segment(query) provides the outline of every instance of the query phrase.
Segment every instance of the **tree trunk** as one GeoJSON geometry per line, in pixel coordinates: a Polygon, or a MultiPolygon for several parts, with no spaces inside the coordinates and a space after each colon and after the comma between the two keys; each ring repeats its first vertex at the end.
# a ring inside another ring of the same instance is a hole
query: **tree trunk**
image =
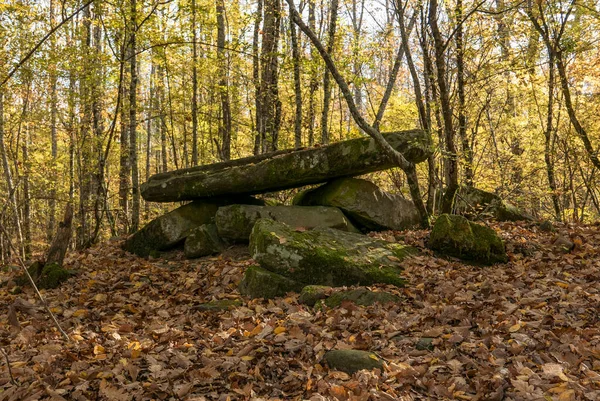
{"type": "Polygon", "coordinates": [[[132,184],[132,206],[131,231],[134,232],[139,229],[140,215],[140,200],[139,183],[138,160],[137,137],[137,68],[136,45],[136,29],[137,31],[136,4],[137,0],[131,0],[130,4],[131,8],[131,50],[130,71],[130,90],[129,94],[130,98],[130,121],[129,133],[130,139],[130,156],[132,184]]]}
{"type": "Polygon", "coordinates": [[[302,148],[302,97],[301,82],[300,59],[300,52],[295,23],[294,25],[292,18],[290,18],[290,30],[292,51],[295,95],[295,111],[294,130],[295,148],[302,148]]]}
{"type": "Polygon", "coordinates": [[[71,203],[67,203],[63,220],[60,224],[45,258],[45,265],[49,265],[55,263],[62,267],[65,255],[71,239],[72,231],[73,209],[71,203]]]}
{"type": "Polygon", "coordinates": [[[279,99],[278,88],[278,47],[280,28],[281,9],[280,0],[265,0],[264,5],[264,13],[263,36],[261,59],[261,81],[260,96],[262,109],[261,116],[262,121],[259,126],[261,133],[262,151],[267,152],[278,150],[278,138],[281,113],[281,103],[279,99]]]}
{"type": "Polygon", "coordinates": [[[262,139],[261,135],[263,131],[261,125],[263,121],[262,112],[261,92],[260,73],[259,41],[260,28],[260,24],[262,20],[263,6],[262,0],[258,0],[254,26],[252,50],[253,60],[252,69],[253,67],[253,79],[255,94],[255,129],[254,136],[255,134],[254,149],[254,155],[260,154],[262,149],[262,139]]]}
{"type": "Polygon", "coordinates": [[[442,203],[442,213],[451,213],[453,203],[455,194],[458,189],[458,171],[456,149],[454,141],[453,113],[450,101],[450,96],[448,84],[446,78],[446,71],[445,48],[444,41],[438,26],[438,0],[430,0],[429,21],[434,41],[435,57],[435,63],[437,71],[437,80],[439,91],[442,114],[444,133],[444,137],[446,144],[447,157],[446,170],[447,184],[442,203]]]}
{"type": "Polygon", "coordinates": [[[218,89],[221,101],[221,120],[219,124],[220,152],[220,158],[225,161],[231,159],[231,108],[229,98],[228,71],[227,61],[225,53],[225,8],[223,0],[216,0],[217,30],[217,59],[219,66],[219,84],[218,89]]]}
{"type": "MultiPolygon", "coordinates": [[[[120,106],[120,156],[119,179],[119,203],[121,210],[124,226],[129,227],[129,196],[131,176],[129,132],[127,110],[128,97],[127,94],[128,86],[125,78],[128,74],[124,73],[121,88],[121,97],[123,100],[120,106]]],[[[128,46],[129,39],[129,35],[125,34],[123,38],[123,47],[121,53],[127,57],[131,54],[130,46],[128,46]]]]}
{"type": "MultiPolygon", "coordinates": [[[[326,69],[324,73],[323,84],[323,107],[321,119],[321,141],[324,145],[329,143],[329,129],[328,122],[330,102],[331,98],[330,79],[330,72],[326,69]]],[[[326,51],[331,57],[335,46],[335,37],[337,25],[338,10],[339,0],[332,0],[330,6],[330,17],[328,35],[328,41],[326,51]]]]}
{"type": "MultiPolygon", "coordinates": [[[[309,93],[308,128],[308,146],[312,147],[314,144],[314,136],[316,117],[315,105],[316,101],[315,97],[318,87],[317,73],[318,73],[317,63],[319,58],[318,52],[311,47],[311,53],[309,93]]],[[[314,32],[316,29],[315,4],[315,0],[308,0],[309,8],[309,15],[308,20],[309,28],[314,32]]]]}
{"type": "Polygon", "coordinates": [[[198,76],[197,72],[198,54],[197,45],[198,37],[197,39],[196,14],[196,0],[191,0],[192,22],[192,67],[192,100],[191,104],[192,122],[192,166],[198,166],[198,76]]]}
{"type": "Polygon", "coordinates": [[[8,191],[9,199],[13,214],[13,220],[19,243],[18,248],[21,253],[20,257],[23,256],[23,237],[22,233],[18,207],[15,191],[6,148],[4,140],[5,133],[4,130],[4,120],[3,93],[0,89],[0,156],[2,159],[2,163],[4,171],[4,177],[8,191]]]}

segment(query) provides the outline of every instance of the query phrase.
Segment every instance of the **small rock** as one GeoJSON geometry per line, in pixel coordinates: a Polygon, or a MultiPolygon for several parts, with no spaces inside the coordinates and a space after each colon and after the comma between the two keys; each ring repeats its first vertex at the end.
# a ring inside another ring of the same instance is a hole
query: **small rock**
{"type": "Polygon", "coordinates": [[[244,277],[240,283],[238,288],[241,294],[253,298],[262,298],[269,299],[284,296],[289,292],[299,292],[304,286],[295,281],[275,273],[266,270],[259,266],[249,266],[246,271],[244,277]]]}
{"type": "Polygon", "coordinates": [[[242,305],[242,301],[239,299],[225,299],[221,300],[217,300],[204,303],[192,307],[192,309],[202,311],[220,311],[232,309],[238,307],[242,305]]]}
{"type": "Polygon", "coordinates": [[[423,337],[418,340],[415,346],[417,350],[423,351],[424,350],[432,351],[434,349],[433,340],[435,339],[428,337],[423,337]]]}
{"type": "Polygon", "coordinates": [[[303,288],[299,296],[298,301],[301,305],[302,304],[309,306],[313,306],[320,300],[326,299],[330,290],[333,288],[328,286],[312,285],[308,285],[303,288]]]}
{"type": "Polygon", "coordinates": [[[575,247],[575,245],[569,238],[562,236],[558,236],[553,243],[554,247],[558,250],[562,252],[567,253],[571,252],[575,247]]]}
{"type": "Polygon", "coordinates": [[[548,220],[544,220],[539,226],[539,227],[542,232],[552,232],[555,230],[553,224],[548,220]]]}
{"type": "Polygon", "coordinates": [[[378,369],[383,370],[384,362],[382,359],[372,352],[356,350],[333,350],[326,353],[323,358],[331,370],[332,369],[342,371],[346,373],[351,374],[364,369],[369,370],[378,369]]]}
{"type": "Polygon", "coordinates": [[[326,299],[324,303],[329,307],[336,307],[341,305],[345,301],[349,301],[361,306],[370,306],[376,303],[386,304],[387,303],[396,303],[400,302],[400,298],[393,294],[386,292],[378,292],[372,291],[362,288],[359,289],[342,291],[334,293],[326,299]]]}

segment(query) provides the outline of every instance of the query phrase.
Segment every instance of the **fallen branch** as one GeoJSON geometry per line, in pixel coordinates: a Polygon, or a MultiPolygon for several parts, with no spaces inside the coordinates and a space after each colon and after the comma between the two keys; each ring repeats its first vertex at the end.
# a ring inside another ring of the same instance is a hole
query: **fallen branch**
{"type": "Polygon", "coordinates": [[[9,247],[14,254],[16,255],[17,261],[19,265],[28,279],[28,280],[41,302],[47,312],[51,317],[56,327],[66,341],[70,341],[70,338],[62,328],[56,317],[52,312],[49,307],[46,301],[40,292],[23,261],[19,255],[19,254],[14,246],[10,237],[4,226],[5,225],[0,224],[0,229],[6,237],[8,242],[9,247]]]}

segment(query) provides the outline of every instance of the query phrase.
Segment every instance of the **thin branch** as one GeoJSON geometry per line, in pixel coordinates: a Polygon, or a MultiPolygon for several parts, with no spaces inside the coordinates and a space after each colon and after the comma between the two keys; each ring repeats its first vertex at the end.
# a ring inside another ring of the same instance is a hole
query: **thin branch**
{"type": "Polygon", "coordinates": [[[11,384],[16,385],[18,384],[14,378],[11,367],[9,358],[7,354],[3,348],[1,347],[0,346],[0,351],[1,351],[5,358],[8,371],[10,378],[11,384]]]}
{"type": "Polygon", "coordinates": [[[56,327],[66,341],[70,341],[69,337],[60,325],[60,324],[54,314],[50,309],[46,301],[40,292],[35,283],[23,261],[19,255],[12,242],[9,235],[4,226],[5,225],[0,224],[0,231],[5,235],[8,242],[9,247],[14,253],[20,266],[24,273],[27,277],[30,283],[36,294],[42,303],[45,309],[51,317],[56,327]]]}
{"type": "Polygon", "coordinates": [[[0,87],[4,86],[12,77],[18,70],[21,67],[29,60],[42,44],[60,28],[69,21],[76,15],[82,11],[95,0],[87,0],[83,5],[69,16],[62,21],[56,26],[49,31],[25,56],[23,59],[21,59],[17,65],[13,67],[13,68],[0,84],[0,87]]]}

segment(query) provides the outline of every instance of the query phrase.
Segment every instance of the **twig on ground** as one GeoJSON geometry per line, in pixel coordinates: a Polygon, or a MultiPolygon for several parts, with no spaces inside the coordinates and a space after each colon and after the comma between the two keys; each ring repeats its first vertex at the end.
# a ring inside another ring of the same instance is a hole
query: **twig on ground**
{"type": "Polygon", "coordinates": [[[31,285],[41,302],[45,309],[51,317],[56,327],[66,341],[70,341],[69,337],[63,329],[55,316],[50,309],[47,303],[37,287],[26,266],[13,244],[8,233],[5,228],[1,223],[0,225],[0,229],[4,234],[8,241],[9,246],[16,256],[18,262],[24,273],[27,277],[31,285]]]}
{"type": "Polygon", "coordinates": [[[16,385],[17,385],[17,383],[13,376],[9,358],[7,353],[5,352],[4,348],[0,347],[0,351],[1,351],[5,358],[8,371],[10,378],[11,384],[16,385]]]}

